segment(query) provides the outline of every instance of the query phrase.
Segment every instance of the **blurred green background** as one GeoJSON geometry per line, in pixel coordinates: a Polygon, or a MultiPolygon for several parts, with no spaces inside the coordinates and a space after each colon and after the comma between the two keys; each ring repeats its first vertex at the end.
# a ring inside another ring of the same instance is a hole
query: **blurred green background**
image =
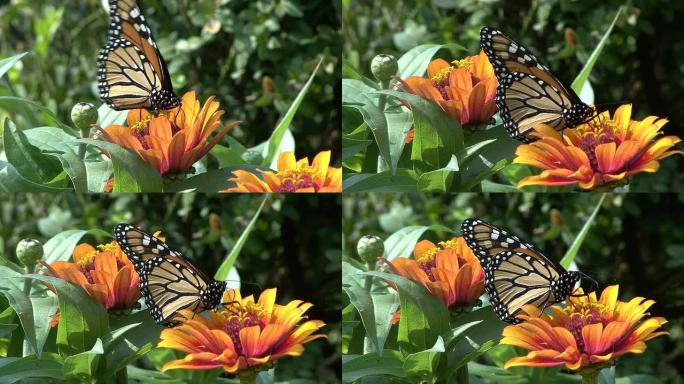
{"type": "MultiPolygon", "coordinates": [[[[640,119],[649,115],[664,117],[670,121],[664,128],[665,133],[684,137],[684,28],[681,21],[684,17],[684,1],[627,1],[611,0],[601,1],[537,0],[532,1],[510,0],[414,0],[398,2],[390,1],[342,0],[343,58],[371,78],[369,67],[371,59],[378,53],[392,54],[397,58],[410,49],[420,44],[433,43],[437,44],[454,43],[464,46],[468,51],[442,51],[438,55],[450,60],[476,54],[479,50],[479,30],[486,25],[498,28],[530,49],[566,84],[570,84],[581,69],[621,6],[623,11],[589,79],[594,91],[596,104],[609,104],[602,107],[613,110],[620,104],[633,102],[633,118],[640,119]]],[[[630,190],[665,191],[684,190],[684,160],[680,155],[661,161],[662,170],[655,175],[636,177],[630,186],[630,190]]]]}
{"type": "MultiPolygon", "coordinates": [[[[278,287],[277,302],[283,304],[296,299],[315,304],[306,314],[311,319],[320,319],[327,324],[322,330],[329,338],[305,344],[305,354],[296,358],[285,358],[277,365],[276,376],[277,380],[308,379],[317,383],[339,383],[340,345],[340,295],[341,277],[340,196],[334,195],[284,196],[273,195],[265,205],[236,262],[245,293],[258,295],[264,289],[278,287]]],[[[64,230],[100,228],[111,233],[116,223],[125,222],[134,224],[149,232],[160,230],[171,248],[180,251],[193,260],[199,268],[213,275],[255,213],[262,200],[261,196],[238,195],[210,196],[199,194],[164,194],[108,196],[84,196],[72,194],[49,195],[41,194],[0,195],[0,252],[14,262],[15,246],[22,238],[33,238],[44,241],[64,230]]],[[[110,241],[114,238],[94,238],[88,235],[83,241],[94,245],[110,241]]]]}
{"type": "MultiPolygon", "coordinates": [[[[168,66],[176,92],[180,95],[189,90],[196,90],[201,101],[215,94],[226,112],[224,121],[241,120],[242,124],[230,133],[249,148],[268,139],[271,131],[299,92],[321,58],[323,63],[291,126],[296,141],[298,157],[311,156],[322,150],[333,149],[333,163],[339,159],[339,119],[337,91],[340,76],[339,63],[340,40],[339,33],[339,13],[330,1],[284,0],[150,0],[139,2],[168,66]]],[[[96,57],[107,39],[108,17],[100,0],[37,1],[31,0],[0,0],[0,59],[24,52],[31,52],[6,76],[0,80],[0,95],[13,95],[33,100],[57,112],[61,120],[70,124],[69,113],[75,103],[85,101],[100,105],[96,79],[96,57]]],[[[14,105],[2,103],[0,107],[1,120],[9,113],[38,114],[34,111],[16,111],[14,105]]],[[[25,125],[40,126],[40,118],[25,120],[25,125]]]]}
{"type": "MultiPolygon", "coordinates": [[[[618,359],[616,377],[638,374],[649,374],[661,378],[664,383],[682,383],[684,375],[684,286],[680,283],[684,278],[684,233],[681,229],[681,218],[684,213],[684,195],[670,194],[609,194],[606,198],[575,259],[579,269],[596,279],[601,290],[609,285],[620,284],[620,299],[627,300],[637,296],[653,299],[656,303],[650,310],[651,316],[663,316],[670,322],[664,327],[671,335],[650,340],[644,355],[625,355],[618,359]]],[[[467,217],[478,217],[509,230],[537,246],[552,260],[560,260],[598,202],[601,195],[560,194],[463,194],[445,195],[376,193],[343,197],[343,257],[357,258],[356,244],[360,237],[367,234],[379,236],[384,239],[404,226],[441,224],[454,230],[455,234],[426,232],[422,238],[439,241],[459,235],[461,222],[467,217]]]]}

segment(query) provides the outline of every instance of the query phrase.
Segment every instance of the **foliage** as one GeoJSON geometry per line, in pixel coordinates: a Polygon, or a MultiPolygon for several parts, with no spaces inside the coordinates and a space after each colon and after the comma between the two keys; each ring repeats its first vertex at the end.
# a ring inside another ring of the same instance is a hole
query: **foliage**
{"type": "MultiPolygon", "coordinates": [[[[150,232],[160,230],[171,248],[181,251],[205,271],[216,271],[224,259],[237,269],[228,274],[229,285],[242,284],[243,293],[257,295],[264,289],[277,286],[279,303],[298,299],[315,304],[307,315],[325,322],[328,339],[307,344],[303,356],[281,360],[275,367],[275,379],[279,381],[297,379],[303,382],[338,382],[337,356],[339,313],[339,216],[335,219],[339,206],[337,196],[274,196],[266,200],[260,213],[256,216],[263,199],[246,196],[226,196],[216,197],[194,194],[100,196],[28,194],[4,196],[0,202],[0,287],[0,361],[2,382],[13,382],[21,378],[91,380],[126,382],[126,370],[130,378],[143,382],[151,380],[199,380],[200,374],[187,371],[158,372],[159,367],[174,356],[171,350],[154,348],[162,328],[154,323],[146,310],[120,315],[107,314],[101,304],[93,300],[79,287],[42,274],[33,275],[31,280],[26,279],[26,272],[17,262],[14,251],[16,245],[22,238],[34,238],[43,241],[46,261],[67,260],[78,243],[102,244],[111,241],[113,226],[120,222],[130,222],[150,232]],[[47,325],[59,306],[61,325],[52,329],[47,325]],[[57,296],[48,294],[42,281],[56,286],[57,296]],[[24,294],[24,281],[31,285],[31,295],[24,294]],[[318,216],[319,211],[331,212],[324,218],[318,216]]],[[[207,380],[212,375],[214,382],[233,382],[214,373],[203,374],[207,380]]]]}
{"type": "MultiPolygon", "coordinates": [[[[486,25],[499,27],[536,53],[565,84],[572,84],[585,101],[594,102],[601,108],[614,109],[616,104],[633,103],[636,120],[652,114],[671,120],[664,128],[664,133],[682,136],[682,100],[681,87],[669,86],[684,83],[684,77],[674,63],[684,50],[679,44],[672,46],[661,37],[682,34],[672,15],[682,14],[684,8],[679,4],[660,5],[656,2],[641,2],[637,4],[609,1],[599,5],[558,1],[529,3],[518,1],[463,1],[413,0],[399,4],[383,1],[371,4],[363,1],[343,0],[343,154],[345,186],[357,191],[407,190],[430,191],[512,191],[511,185],[532,172],[528,167],[508,164],[518,143],[509,139],[498,122],[484,131],[466,132],[438,109],[424,116],[413,101],[403,98],[413,108],[413,118],[404,106],[390,100],[383,110],[378,110],[380,86],[370,78],[370,62],[376,54],[390,54],[400,58],[398,76],[406,80],[409,66],[421,76],[431,56],[452,60],[475,54],[479,49],[479,29],[486,25]],[[439,132],[452,132],[448,135],[429,133],[426,147],[416,148],[416,141],[405,146],[401,138],[411,124],[424,125],[426,119],[439,132]],[[444,152],[439,161],[426,169],[416,155],[428,151],[444,152]],[[482,143],[481,148],[471,148],[475,161],[463,164],[460,150],[482,143]],[[583,89],[580,83],[583,79],[589,80],[583,89]],[[623,9],[614,21],[618,9],[623,9]],[[611,21],[616,24],[610,32],[611,21]]],[[[660,171],[654,175],[635,175],[629,187],[630,191],[672,191],[682,189],[682,159],[677,155],[662,162],[660,171]]]]}
{"type": "MultiPolygon", "coordinates": [[[[144,2],[143,10],[167,62],[178,95],[196,89],[200,100],[215,94],[226,114],[223,121],[240,120],[241,124],[212,151],[212,158],[194,166],[197,173],[237,166],[253,170],[255,165],[270,167],[271,163],[248,163],[240,157],[248,148],[262,152],[265,159],[273,159],[278,151],[296,150],[298,157],[311,156],[325,149],[333,149],[333,163],[337,161],[339,129],[334,86],[339,74],[337,54],[339,43],[334,7],[329,2],[271,1],[190,1],[144,2]]],[[[109,174],[121,174],[122,169],[133,169],[140,179],[132,182],[126,173],[120,178],[128,181],[114,189],[118,191],[162,191],[160,180],[143,176],[149,169],[132,158],[125,160],[116,155],[112,164],[101,156],[99,148],[89,147],[85,162],[74,139],[81,135],[70,127],[69,112],[74,104],[84,101],[99,104],[96,76],[97,52],[105,42],[108,19],[99,0],[80,0],[58,5],[21,1],[0,5],[0,30],[4,38],[0,46],[0,75],[6,74],[0,81],[0,115],[3,132],[18,139],[26,156],[45,171],[39,174],[30,173],[11,158],[1,164],[0,189],[8,191],[59,191],[65,188],[100,193],[109,174]]],[[[123,122],[122,114],[100,109],[100,126],[123,122]]],[[[214,183],[223,189],[230,186],[223,173],[213,173],[214,183]]],[[[205,179],[183,184],[184,189],[198,188],[205,179]]],[[[17,141],[4,140],[5,152],[17,141]]]]}
{"type": "MultiPolygon", "coordinates": [[[[343,352],[348,354],[343,366],[343,381],[348,382],[360,377],[375,376],[381,383],[391,377],[397,382],[404,382],[410,373],[429,371],[443,381],[446,367],[464,359],[468,362],[466,371],[474,383],[477,377],[486,382],[579,382],[559,369],[502,368],[503,362],[520,353],[510,346],[493,346],[486,343],[500,338],[502,324],[487,305],[486,295],[481,296],[482,307],[460,314],[452,313],[452,322],[445,333],[443,326],[434,324],[444,342],[441,349],[436,336],[426,337],[427,328],[419,318],[411,319],[414,326],[412,337],[425,339],[423,351],[407,350],[398,342],[402,336],[402,327],[390,326],[389,319],[399,303],[396,292],[374,278],[371,292],[364,288],[364,271],[378,269],[362,262],[356,254],[356,243],[363,235],[376,235],[385,240],[385,258],[410,257],[417,241],[426,239],[437,242],[459,235],[461,222],[467,217],[479,217],[508,229],[537,246],[551,259],[571,263],[598,281],[598,291],[609,285],[620,284],[621,297],[643,296],[655,300],[656,304],[650,309],[651,316],[664,316],[669,322],[665,328],[672,336],[649,341],[644,355],[626,355],[619,358],[616,367],[602,372],[602,381],[617,377],[617,382],[646,380],[683,383],[680,364],[683,318],[681,308],[684,292],[677,283],[684,276],[682,247],[684,234],[671,229],[678,226],[678,218],[684,210],[684,198],[675,194],[609,194],[604,197],[570,194],[466,194],[435,196],[419,194],[393,194],[371,193],[363,196],[344,196],[343,201],[343,287],[347,295],[343,313],[344,337],[343,352]],[[407,364],[408,355],[418,351],[440,362],[434,370],[407,364]],[[447,341],[447,335],[470,340],[462,343],[470,349],[457,349],[447,341]],[[483,355],[470,353],[476,348],[490,349],[483,355]],[[448,365],[443,359],[448,356],[448,365]]],[[[430,310],[434,321],[436,308],[444,305],[433,300],[420,286],[404,280],[407,289],[399,289],[398,298],[412,290],[416,296],[422,291],[422,300],[405,301],[409,304],[422,302],[420,311],[408,309],[415,316],[430,310]]]]}

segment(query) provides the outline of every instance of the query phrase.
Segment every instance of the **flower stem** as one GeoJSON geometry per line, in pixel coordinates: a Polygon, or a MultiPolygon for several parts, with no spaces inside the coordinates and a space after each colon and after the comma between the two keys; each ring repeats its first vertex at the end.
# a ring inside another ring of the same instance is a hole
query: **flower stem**
{"type": "Polygon", "coordinates": [[[248,370],[250,371],[245,371],[238,374],[238,376],[240,384],[252,384],[256,383],[256,379],[257,373],[254,371],[248,370]]]}
{"type": "Polygon", "coordinates": [[[582,377],[582,383],[585,384],[597,384],[598,382],[598,377],[601,370],[600,369],[596,369],[594,370],[590,370],[584,371],[581,373],[582,377]]]}
{"type": "Polygon", "coordinates": [[[469,382],[469,375],[468,368],[467,364],[464,364],[463,366],[456,371],[456,383],[461,384],[468,384],[469,382]]]}
{"type": "MultiPolygon", "coordinates": [[[[386,103],[387,95],[383,94],[379,94],[379,102],[378,106],[382,113],[384,111],[386,103]]],[[[390,81],[386,80],[381,82],[381,90],[385,90],[389,88],[390,81]]]]}
{"type": "MultiPolygon", "coordinates": [[[[78,155],[81,160],[85,160],[86,150],[86,144],[81,142],[78,146],[78,155]]],[[[85,129],[81,130],[81,137],[86,140],[89,136],[90,132],[90,128],[85,129]]]]}
{"type": "MultiPolygon", "coordinates": [[[[22,354],[24,357],[32,355],[33,353],[31,346],[26,336],[23,342],[23,347],[22,354]]],[[[31,280],[26,278],[24,281],[23,291],[26,297],[30,297],[31,285],[31,280]]],[[[26,275],[33,273],[34,266],[26,266],[25,269],[26,275]]]]}

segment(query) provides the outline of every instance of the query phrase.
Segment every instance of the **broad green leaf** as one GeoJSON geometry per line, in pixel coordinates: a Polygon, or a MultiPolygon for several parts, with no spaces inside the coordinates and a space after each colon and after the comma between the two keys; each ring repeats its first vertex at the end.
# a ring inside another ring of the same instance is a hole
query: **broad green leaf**
{"type": "Polygon", "coordinates": [[[50,181],[61,171],[59,163],[54,157],[45,155],[34,145],[30,143],[24,132],[20,130],[8,119],[6,119],[3,132],[3,141],[5,152],[7,159],[23,177],[34,182],[43,184],[50,181]]]}
{"type": "Polygon", "coordinates": [[[163,182],[161,177],[157,171],[146,163],[135,153],[118,145],[104,141],[80,139],[75,141],[98,147],[107,152],[112,161],[114,180],[114,187],[113,192],[162,192],[163,188],[163,182]]]}
{"type": "Polygon", "coordinates": [[[465,48],[459,45],[455,44],[438,45],[434,44],[423,44],[425,45],[420,45],[408,51],[398,59],[398,75],[401,79],[405,79],[411,76],[422,76],[425,72],[433,56],[442,48],[449,48],[465,50],[465,48]]]}
{"type": "Polygon", "coordinates": [[[129,364],[126,368],[127,374],[129,379],[134,380],[138,382],[149,384],[188,384],[185,380],[172,377],[165,373],[154,370],[148,370],[137,367],[129,364]]]}
{"type": "Polygon", "coordinates": [[[342,367],[342,383],[351,383],[356,382],[361,379],[366,379],[375,376],[385,376],[404,377],[403,365],[404,361],[402,354],[398,351],[386,350],[382,357],[375,353],[370,353],[363,355],[349,355],[343,356],[342,367]]]}
{"type": "Polygon", "coordinates": [[[466,354],[461,356],[457,359],[449,364],[447,368],[443,372],[439,372],[445,377],[448,377],[456,373],[456,371],[471,361],[473,361],[500,343],[498,339],[496,340],[491,340],[487,341],[480,345],[474,350],[466,354]]]}
{"type": "Polygon", "coordinates": [[[40,359],[35,356],[28,356],[23,358],[11,357],[0,358],[0,383],[14,383],[20,380],[37,379],[46,379],[63,380],[62,369],[62,365],[53,358],[46,358],[40,359]]]}
{"type": "Polygon", "coordinates": [[[31,144],[35,145],[42,153],[54,156],[60,161],[64,170],[69,176],[76,192],[84,193],[89,191],[86,166],[84,162],[78,155],[78,148],[73,142],[75,137],[60,129],[55,127],[41,127],[27,130],[26,129],[25,134],[31,144]]]}
{"type": "Polygon", "coordinates": [[[29,52],[25,52],[8,58],[0,60],[0,79],[6,73],[19,61],[29,52]]]}
{"type": "Polygon", "coordinates": [[[413,115],[414,131],[411,158],[414,162],[414,167],[418,173],[426,172],[443,168],[450,162],[451,156],[464,149],[463,131],[459,124],[445,113],[434,103],[409,93],[394,91],[383,91],[385,93],[406,101],[410,104],[413,115]]]}
{"type": "Polygon", "coordinates": [[[0,294],[4,295],[7,300],[19,319],[26,338],[35,354],[40,355],[42,345],[39,347],[36,339],[35,320],[33,308],[30,298],[25,293],[23,289],[24,282],[21,278],[23,275],[3,266],[0,266],[0,294]]]}
{"type": "Polygon", "coordinates": [[[445,350],[443,338],[438,337],[433,347],[429,349],[411,354],[406,356],[403,368],[407,376],[415,380],[422,382],[433,382],[440,359],[445,350]]]}
{"type": "Polygon", "coordinates": [[[216,170],[212,170],[198,175],[166,185],[165,192],[175,192],[190,191],[206,193],[213,193],[236,186],[233,182],[227,181],[231,178],[234,178],[233,172],[237,170],[244,170],[260,177],[258,170],[269,171],[271,170],[262,166],[252,165],[240,165],[216,170]]]}
{"type": "Polygon", "coordinates": [[[506,193],[516,193],[521,191],[518,188],[512,185],[497,183],[487,180],[483,180],[481,183],[481,192],[506,193]]]}
{"type": "Polygon", "coordinates": [[[107,160],[108,161],[86,161],[84,165],[86,169],[88,186],[88,192],[95,193],[100,193],[104,191],[106,184],[113,175],[113,169],[112,162],[107,160]]]}
{"type": "Polygon", "coordinates": [[[606,194],[602,194],[593,211],[585,223],[580,231],[575,238],[572,244],[563,257],[560,262],[560,264],[562,267],[567,269],[574,260],[575,257],[589,230],[595,219],[597,214],[600,209],[605,198],[606,194]]]}
{"type": "Polygon", "coordinates": [[[105,335],[109,329],[109,323],[107,314],[102,304],[94,300],[80,287],[55,277],[39,275],[28,275],[27,277],[47,283],[53,286],[56,290],[59,302],[60,318],[57,333],[57,344],[60,354],[67,356],[76,354],[90,350],[101,336],[105,335]]]}
{"type": "Polygon", "coordinates": [[[224,281],[227,279],[228,273],[235,262],[241,250],[248,238],[260,214],[263,207],[268,199],[269,195],[265,195],[263,198],[261,203],[249,223],[242,232],[229,254],[220,266],[214,276],[215,280],[224,281]]]}
{"type": "Polygon", "coordinates": [[[98,109],[98,116],[97,125],[104,129],[111,125],[123,125],[126,121],[128,110],[117,111],[112,109],[108,106],[106,104],[102,104],[98,109]]]}
{"type": "Polygon", "coordinates": [[[47,185],[39,184],[22,177],[12,164],[4,161],[0,161],[0,192],[47,192],[58,193],[70,191],[70,189],[54,187],[47,185]]]}
{"type": "Polygon", "coordinates": [[[365,76],[352,64],[347,60],[343,58],[342,61],[342,65],[343,77],[347,78],[351,77],[362,81],[367,85],[373,88],[380,89],[379,84],[369,78],[365,76]]]}
{"type": "Polygon", "coordinates": [[[223,168],[242,165],[247,163],[241,157],[247,149],[230,136],[225,136],[230,143],[229,147],[218,144],[213,147],[209,152],[219,161],[219,168],[223,168]]]}
{"type": "Polygon", "coordinates": [[[17,324],[8,324],[0,323],[0,338],[3,338],[12,333],[18,326],[17,324]]]}
{"type": "Polygon", "coordinates": [[[462,357],[474,352],[491,340],[500,340],[503,329],[507,324],[501,321],[496,315],[490,306],[486,306],[470,312],[465,312],[459,315],[451,324],[452,328],[456,328],[474,322],[478,322],[476,325],[470,326],[462,338],[449,342],[447,351],[454,357],[462,357]]]}
{"type": "Polygon", "coordinates": [[[117,362],[102,375],[102,377],[107,378],[113,376],[118,371],[122,369],[131,364],[145,355],[149,352],[156,346],[151,342],[144,345],[133,352],[121,360],[117,362]]]}
{"type": "Polygon", "coordinates": [[[276,157],[278,148],[280,147],[281,141],[285,134],[285,132],[289,127],[291,122],[316,75],[324,59],[320,59],[318,63],[310,77],[291,105],[286,113],[282,118],[275,128],[268,141],[267,149],[261,166],[269,166],[276,157]]]}
{"type": "Polygon", "coordinates": [[[43,246],[44,252],[43,260],[50,264],[60,260],[65,261],[70,259],[74,249],[83,236],[87,234],[97,236],[112,237],[112,233],[99,229],[93,229],[89,230],[70,230],[64,231],[50,238],[43,246]]]}
{"type": "Polygon", "coordinates": [[[415,174],[411,171],[403,169],[398,169],[397,174],[393,176],[391,171],[387,171],[374,174],[356,174],[343,180],[343,188],[344,192],[412,192],[416,191],[416,181],[415,174]]]}
{"type": "Polygon", "coordinates": [[[391,234],[384,242],[384,247],[385,251],[384,256],[387,260],[391,261],[398,257],[410,257],[413,253],[413,249],[423,233],[429,230],[439,232],[455,233],[454,231],[446,227],[439,225],[433,225],[431,226],[411,226],[405,227],[391,234]]]}
{"type": "Polygon", "coordinates": [[[371,144],[372,144],[372,140],[364,139],[355,139],[344,136],[342,138],[342,161],[343,161],[364,150],[371,144]]]}
{"type": "Polygon", "coordinates": [[[404,353],[413,353],[425,350],[433,346],[439,337],[449,329],[449,313],[445,305],[436,297],[430,294],[422,285],[398,275],[378,272],[365,272],[364,274],[388,280],[394,283],[399,294],[400,300],[401,317],[399,323],[397,341],[404,353]]]}
{"type": "Polygon", "coordinates": [[[448,164],[443,168],[436,170],[423,173],[418,177],[417,187],[420,192],[444,192],[449,188],[453,179],[455,173],[459,171],[459,163],[457,157],[453,155],[448,164]]]}
{"type": "Polygon", "coordinates": [[[581,92],[585,82],[588,78],[605,45],[606,44],[614,26],[623,10],[623,7],[620,7],[607,30],[604,34],[601,40],[592,53],[583,68],[573,82],[572,81],[571,87],[575,92],[579,93],[581,92]]]}
{"type": "Polygon", "coordinates": [[[385,108],[380,107],[380,99],[388,96],[358,80],[352,79],[343,79],[342,88],[343,107],[353,108],[359,111],[372,133],[381,155],[394,174],[396,171],[396,167],[403,149],[405,132],[412,124],[411,113],[401,106],[395,105],[385,108]]]}
{"type": "Polygon", "coordinates": [[[44,114],[51,119],[53,123],[57,124],[60,128],[65,129],[72,130],[69,126],[60,121],[56,114],[48,108],[38,103],[24,98],[12,96],[0,96],[0,106],[5,106],[9,110],[15,110],[26,107],[44,114]]]}
{"type": "Polygon", "coordinates": [[[100,358],[104,353],[101,339],[97,339],[94,346],[90,349],[91,350],[64,357],[63,372],[66,379],[73,380],[77,380],[82,381],[90,379],[95,375],[100,358]]]}

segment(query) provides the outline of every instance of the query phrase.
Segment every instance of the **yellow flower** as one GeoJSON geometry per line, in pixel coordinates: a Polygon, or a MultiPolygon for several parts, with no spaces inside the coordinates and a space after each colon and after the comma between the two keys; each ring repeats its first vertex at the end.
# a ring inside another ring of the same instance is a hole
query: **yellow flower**
{"type": "Polygon", "coordinates": [[[234,178],[228,179],[237,186],[219,192],[267,192],[342,192],[341,168],[329,167],[331,151],[326,151],[318,153],[310,165],[307,157],[297,161],[293,152],[284,152],[279,155],[277,172],[259,170],[261,178],[254,174],[244,170],[237,170],[233,172],[234,178]]]}
{"type": "Polygon", "coordinates": [[[471,56],[461,60],[454,61],[452,65],[442,59],[433,60],[428,66],[427,70],[428,78],[412,76],[402,82],[405,91],[435,102],[439,105],[441,109],[462,125],[477,124],[489,121],[497,111],[495,100],[498,82],[495,76],[493,68],[482,50],[479,55],[471,56]]]}
{"type": "Polygon", "coordinates": [[[130,110],[128,114],[128,127],[114,125],[107,127],[103,130],[105,137],[110,141],[135,152],[147,163],[156,169],[162,176],[186,173],[192,165],[206,155],[223,137],[230,130],[240,122],[233,122],[223,127],[221,131],[210,140],[209,136],[222,125],[220,119],[225,111],[219,110],[220,104],[211,97],[201,106],[194,92],[188,92],[182,98],[181,106],[153,117],[146,109],[130,110]]]}
{"type": "Polygon", "coordinates": [[[519,319],[524,320],[520,324],[508,326],[503,330],[502,344],[517,346],[531,351],[525,356],[512,358],[504,364],[504,368],[519,366],[537,366],[541,367],[565,365],[569,370],[592,369],[627,353],[643,353],[646,348],[645,341],[668,333],[661,331],[655,332],[668,321],[661,317],[648,317],[648,310],[655,302],[638,297],[626,302],[617,300],[619,287],[616,285],[605,288],[598,300],[594,291],[585,296],[569,297],[565,309],[555,305],[550,307],[551,315],[545,314],[532,305],[524,306],[524,314],[518,315],[519,319]]]}
{"type": "Polygon", "coordinates": [[[521,145],[517,148],[514,163],[524,164],[543,169],[542,173],[524,178],[516,184],[520,188],[529,185],[539,185],[554,186],[577,185],[586,190],[628,182],[630,176],[642,172],[657,172],[660,159],[683,152],[672,148],[682,140],[675,136],[660,136],[660,130],[668,121],[651,115],[640,121],[630,120],[632,106],[629,104],[618,107],[612,118],[607,110],[591,121],[571,129],[565,129],[561,134],[545,124],[538,125],[532,135],[540,140],[527,144],[521,145]]]}
{"type": "Polygon", "coordinates": [[[296,299],[286,305],[275,304],[276,288],[264,290],[256,303],[252,295],[243,299],[238,290],[229,290],[224,293],[224,310],[208,312],[209,318],[184,310],[184,314],[187,318],[178,327],[162,330],[161,341],[157,346],[175,349],[187,354],[184,358],[167,362],[161,370],[184,369],[199,370],[221,368],[226,372],[235,373],[265,369],[271,363],[285,356],[300,356],[304,350],[303,344],[327,336],[315,333],[326,324],[318,320],[305,320],[304,313],[313,305],[296,299]]]}

